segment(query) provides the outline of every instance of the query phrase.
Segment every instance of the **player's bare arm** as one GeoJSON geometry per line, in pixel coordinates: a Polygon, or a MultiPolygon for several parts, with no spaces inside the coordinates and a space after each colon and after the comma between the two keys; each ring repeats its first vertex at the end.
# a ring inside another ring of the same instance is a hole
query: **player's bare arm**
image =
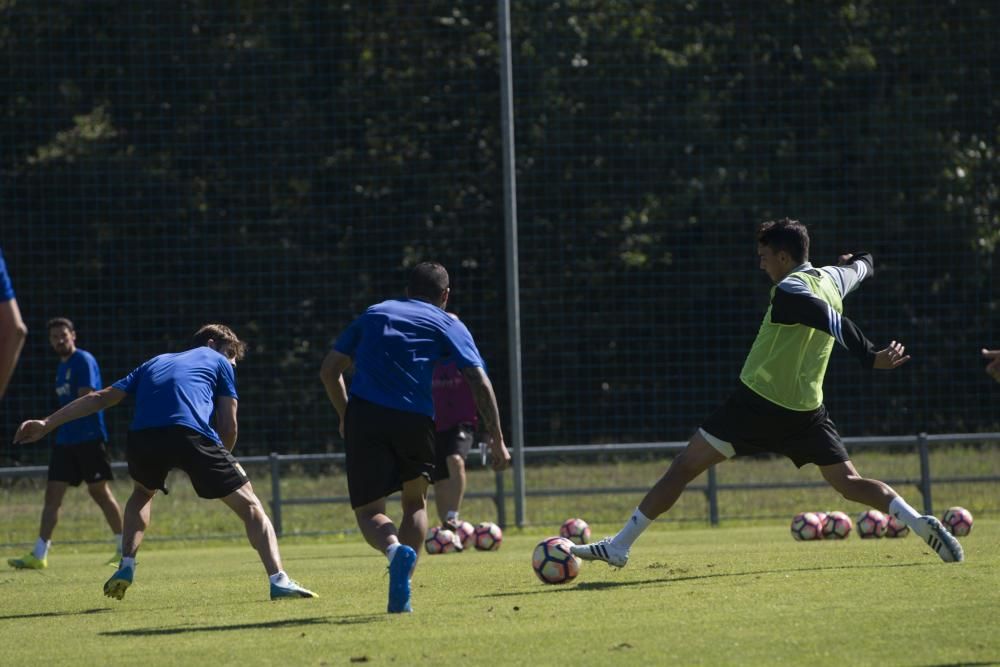
{"type": "Polygon", "coordinates": [[[462,369],[463,374],[472,389],[478,410],[483,419],[484,430],[490,435],[490,444],[492,456],[492,466],[494,470],[504,470],[509,466],[511,458],[504,441],[501,427],[498,407],[491,381],[482,368],[473,366],[462,369]]]}
{"type": "Polygon", "coordinates": [[[331,350],[324,359],[320,372],[320,376],[329,399],[339,416],[340,420],[339,430],[341,437],[344,437],[344,421],[348,399],[346,385],[343,376],[352,364],[352,358],[336,350],[331,350]]]}
{"type": "Polygon", "coordinates": [[[42,420],[29,420],[22,423],[14,437],[14,443],[19,444],[35,442],[65,423],[90,415],[118,404],[127,396],[125,392],[110,386],[101,390],[76,399],[42,420]]]}
{"type": "Polygon", "coordinates": [[[6,388],[15,368],[28,331],[22,319],[16,299],[11,299],[0,304],[0,398],[4,395],[6,388]]]}
{"type": "Polygon", "coordinates": [[[234,449],[238,435],[238,426],[237,415],[238,403],[237,399],[231,397],[221,396],[215,399],[215,426],[225,448],[230,452],[234,449]]]}

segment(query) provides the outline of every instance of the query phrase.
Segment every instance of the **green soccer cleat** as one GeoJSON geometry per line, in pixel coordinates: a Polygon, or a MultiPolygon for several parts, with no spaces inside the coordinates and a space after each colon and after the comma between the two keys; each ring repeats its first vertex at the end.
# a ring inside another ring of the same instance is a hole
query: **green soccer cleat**
{"type": "Polygon", "coordinates": [[[270,599],[273,600],[293,598],[319,598],[317,594],[305,588],[295,581],[287,577],[283,584],[270,583],[270,599]]]}
{"type": "Polygon", "coordinates": [[[32,554],[30,553],[21,558],[12,558],[7,560],[8,565],[16,569],[34,569],[38,570],[47,568],[47,558],[38,559],[32,554]]]}
{"type": "Polygon", "coordinates": [[[123,555],[120,550],[116,550],[115,554],[106,561],[104,564],[117,567],[119,564],[123,555]]]}
{"type": "Polygon", "coordinates": [[[122,600],[127,590],[132,583],[134,574],[133,568],[129,567],[124,567],[117,570],[107,581],[104,585],[104,593],[107,597],[122,600]]]}

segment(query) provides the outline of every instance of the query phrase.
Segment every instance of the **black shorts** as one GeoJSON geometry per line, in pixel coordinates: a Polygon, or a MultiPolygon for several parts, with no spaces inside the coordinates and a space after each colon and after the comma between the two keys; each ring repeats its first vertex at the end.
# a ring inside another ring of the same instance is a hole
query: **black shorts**
{"type": "Polygon", "coordinates": [[[458,454],[462,459],[466,458],[475,439],[475,424],[462,422],[450,429],[443,431],[436,431],[435,436],[435,462],[434,482],[449,478],[449,470],[447,464],[447,457],[458,454]]]}
{"type": "Polygon", "coordinates": [[[731,444],[737,456],[765,453],[776,453],[789,457],[798,468],[810,462],[820,466],[844,462],[850,459],[835,426],[823,404],[813,411],[796,411],[785,408],[765,399],[741,383],[724,404],[701,425],[702,430],[717,439],[731,444]]]}
{"type": "Polygon", "coordinates": [[[433,480],[434,464],[434,422],[429,416],[384,407],[351,395],[348,403],[345,418],[345,446],[348,487],[352,508],[356,508],[388,496],[402,489],[402,483],[424,476],[429,482],[433,480]]]}
{"type": "Polygon", "coordinates": [[[48,471],[48,480],[67,483],[72,486],[78,486],[81,482],[94,483],[113,480],[109,454],[105,442],[100,439],[78,443],[52,446],[48,471]]]}
{"type": "Polygon", "coordinates": [[[198,496],[207,499],[222,498],[236,491],[249,481],[243,469],[230,452],[220,444],[196,431],[182,426],[169,426],[128,432],[126,452],[129,472],[134,481],[149,489],[159,489],[166,493],[165,480],[171,469],[178,468],[187,473],[198,496]]]}

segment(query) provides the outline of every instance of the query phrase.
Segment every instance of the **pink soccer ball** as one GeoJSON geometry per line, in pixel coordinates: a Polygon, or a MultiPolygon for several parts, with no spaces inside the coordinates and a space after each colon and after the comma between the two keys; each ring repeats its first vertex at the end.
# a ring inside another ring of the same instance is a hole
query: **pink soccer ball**
{"type": "Polygon", "coordinates": [[[566,537],[550,537],[538,543],[533,551],[532,564],[534,572],[542,582],[549,584],[562,584],[570,581],[578,575],[580,567],[580,560],[570,552],[570,548],[572,544],[566,537]]]}
{"type": "Polygon", "coordinates": [[[888,519],[886,515],[877,510],[872,509],[864,512],[859,515],[856,523],[859,536],[865,539],[876,538],[880,538],[884,536],[886,532],[888,519]]]}
{"type": "Polygon", "coordinates": [[[464,549],[473,546],[472,541],[474,536],[475,528],[469,521],[459,521],[456,533],[464,549]]]}
{"type": "Polygon", "coordinates": [[[560,528],[560,536],[571,541],[575,544],[580,545],[588,543],[591,537],[591,531],[589,526],[583,519],[577,518],[570,518],[565,521],[560,528]]]}
{"type": "Polygon", "coordinates": [[[476,550],[490,551],[499,549],[503,537],[501,528],[497,524],[490,522],[482,522],[475,527],[474,534],[474,542],[476,550]]]}
{"type": "Polygon", "coordinates": [[[890,538],[899,538],[904,537],[909,534],[910,528],[903,522],[899,520],[894,516],[890,514],[887,518],[885,537],[890,538]]]}
{"type": "Polygon", "coordinates": [[[971,531],[973,523],[973,518],[971,514],[967,509],[957,506],[948,509],[942,517],[942,522],[947,529],[955,536],[963,536],[968,535],[971,531]]]}
{"type": "Polygon", "coordinates": [[[823,533],[824,539],[844,539],[849,535],[853,527],[853,523],[850,517],[846,513],[839,511],[827,512],[827,518],[823,526],[823,533]]]}
{"type": "Polygon", "coordinates": [[[812,512],[804,512],[796,515],[793,519],[791,525],[791,533],[794,539],[798,541],[805,541],[822,539],[823,527],[822,523],[818,516],[812,512]]]}
{"type": "Polygon", "coordinates": [[[432,527],[428,532],[425,542],[425,548],[428,554],[434,555],[454,552],[462,550],[461,543],[455,534],[450,530],[437,527],[432,527]]]}

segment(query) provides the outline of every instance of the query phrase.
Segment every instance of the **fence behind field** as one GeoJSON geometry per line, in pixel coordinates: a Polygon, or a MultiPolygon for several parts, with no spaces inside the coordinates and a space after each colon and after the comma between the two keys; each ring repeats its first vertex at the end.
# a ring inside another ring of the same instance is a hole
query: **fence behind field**
{"type": "MultiPolygon", "coordinates": [[[[989,474],[950,476],[935,476],[931,468],[930,453],[933,448],[968,443],[978,443],[995,447],[1000,444],[1000,433],[921,434],[913,435],[844,438],[844,443],[851,449],[891,450],[912,449],[920,464],[920,475],[889,478],[882,480],[897,487],[915,487],[922,497],[921,507],[925,514],[934,514],[933,489],[934,484],[968,484],[1000,482],[1000,470],[989,474]]],[[[272,453],[268,456],[250,456],[239,459],[245,465],[267,466],[270,474],[271,488],[270,506],[272,522],[278,535],[283,535],[282,515],[284,507],[335,503],[348,504],[350,499],[345,495],[304,497],[285,497],[282,491],[282,478],[289,466],[313,466],[321,464],[343,464],[344,454],[337,453],[285,455],[272,453]]],[[[653,442],[649,443],[548,447],[527,447],[524,451],[525,460],[531,462],[568,457],[579,460],[649,454],[677,454],[684,446],[685,442],[653,442]]],[[[728,483],[720,480],[716,466],[708,470],[706,482],[688,486],[689,490],[702,493],[705,498],[705,522],[716,527],[722,519],[739,519],[747,517],[736,513],[723,515],[720,509],[719,494],[723,491],[747,490],[752,491],[822,487],[827,486],[825,481],[776,481],[728,483]]],[[[610,486],[543,488],[532,488],[529,465],[526,474],[527,483],[522,504],[530,497],[627,494],[643,494],[649,487],[631,486],[610,486]]],[[[495,475],[495,485],[493,491],[473,491],[465,494],[465,498],[489,498],[496,509],[496,522],[502,527],[508,526],[507,501],[514,498],[514,491],[507,488],[508,482],[503,473],[495,475]]],[[[43,465],[0,469],[0,479],[31,478],[44,478],[47,470],[43,465]]],[[[115,462],[112,466],[115,471],[128,471],[125,462],[115,462]]],[[[474,466],[478,458],[474,453],[468,461],[474,466]]]]}

